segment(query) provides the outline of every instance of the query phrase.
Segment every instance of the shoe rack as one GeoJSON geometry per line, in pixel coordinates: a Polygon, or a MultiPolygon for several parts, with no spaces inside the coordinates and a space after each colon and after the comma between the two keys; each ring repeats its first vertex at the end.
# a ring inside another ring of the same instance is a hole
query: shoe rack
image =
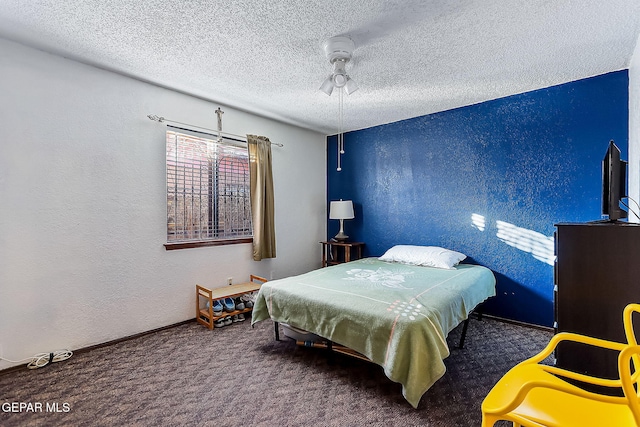
{"type": "Polygon", "coordinates": [[[224,312],[219,316],[213,315],[213,301],[223,299],[228,297],[233,298],[259,290],[262,284],[268,280],[259,276],[251,275],[249,282],[226,286],[218,288],[209,289],[200,285],[196,285],[196,318],[197,322],[213,330],[215,321],[225,317],[252,312],[252,308],[246,308],[242,310],[236,310],[232,312],[224,312]],[[205,307],[208,300],[208,309],[205,307]]]}

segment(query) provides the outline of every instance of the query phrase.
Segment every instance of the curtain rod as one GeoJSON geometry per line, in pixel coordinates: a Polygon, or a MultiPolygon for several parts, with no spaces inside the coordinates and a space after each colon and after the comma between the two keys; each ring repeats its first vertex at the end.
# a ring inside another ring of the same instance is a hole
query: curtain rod
{"type": "MultiPolygon", "coordinates": [[[[220,131],[208,128],[176,121],[172,120],[159,116],[150,114],[146,116],[151,120],[161,123],[166,122],[179,124],[205,130],[216,133],[220,133],[226,135],[237,137],[244,140],[240,142],[246,142],[246,136],[239,135],[231,133],[225,132],[220,131]]],[[[270,142],[271,144],[279,147],[283,147],[283,144],[279,143],[270,142]]]]}

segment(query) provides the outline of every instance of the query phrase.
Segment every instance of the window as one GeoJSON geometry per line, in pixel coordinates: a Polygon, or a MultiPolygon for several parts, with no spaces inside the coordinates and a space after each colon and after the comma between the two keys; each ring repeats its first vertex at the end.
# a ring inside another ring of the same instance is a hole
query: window
{"type": "Polygon", "coordinates": [[[168,130],[166,136],[167,216],[167,249],[221,244],[251,242],[252,234],[250,196],[249,161],[247,149],[231,145],[231,140],[221,143],[209,138],[206,134],[180,132],[168,130]]]}

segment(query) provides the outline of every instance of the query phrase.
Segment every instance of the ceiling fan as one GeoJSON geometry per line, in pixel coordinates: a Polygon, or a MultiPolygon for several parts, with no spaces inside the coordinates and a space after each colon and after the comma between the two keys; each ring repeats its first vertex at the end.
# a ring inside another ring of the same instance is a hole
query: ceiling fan
{"type": "Polygon", "coordinates": [[[341,156],[344,152],[343,117],[343,92],[349,95],[358,89],[358,85],[355,82],[346,72],[346,64],[351,60],[353,52],[355,48],[355,44],[351,38],[344,36],[336,36],[330,38],[323,42],[322,46],[326,56],[333,68],[333,72],[324,80],[320,88],[322,92],[330,96],[335,88],[338,89],[339,101],[339,130],[337,136],[337,144],[338,148],[337,159],[337,171],[341,171],[341,156]]]}
{"type": "Polygon", "coordinates": [[[346,72],[346,64],[351,60],[352,54],[355,48],[355,44],[351,38],[344,36],[335,36],[324,41],[322,45],[326,56],[333,67],[333,71],[323,82],[320,88],[321,91],[330,96],[335,88],[339,89],[344,88],[344,92],[349,95],[358,89],[358,86],[355,82],[346,72]]]}

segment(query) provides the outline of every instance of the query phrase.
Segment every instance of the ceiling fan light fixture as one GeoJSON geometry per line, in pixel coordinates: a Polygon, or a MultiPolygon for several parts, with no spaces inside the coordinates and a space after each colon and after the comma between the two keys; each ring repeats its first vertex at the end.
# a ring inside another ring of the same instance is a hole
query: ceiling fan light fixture
{"type": "Polygon", "coordinates": [[[320,88],[320,90],[329,96],[331,96],[332,92],[334,88],[333,77],[333,75],[329,75],[323,82],[320,88]]]}
{"type": "MultiPolygon", "coordinates": [[[[350,79],[346,72],[346,63],[350,61],[355,45],[353,41],[348,37],[338,36],[326,40],[323,44],[326,56],[333,67],[333,72],[328,78],[324,80],[320,88],[321,91],[330,96],[334,88],[340,89],[346,86],[350,79]]],[[[349,94],[356,90],[357,86],[355,82],[350,85],[351,89],[345,90],[349,94]]]]}
{"type": "Polygon", "coordinates": [[[336,88],[340,88],[344,87],[347,82],[347,76],[344,74],[334,74],[333,77],[333,83],[336,88]]]}
{"type": "Polygon", "coordinates": [[[348,96],[349,95],[351,94],[358,89],[358,86],[356,82],[348,76],[346,76],[346,82],[344,86],[344,89],[348,96]]]}
{"type": "Polygon", "coordinates": [[[338,88],[339,110],[339,131],[337,135],[337,146],[338,150],[337,157],[337,171],[341,171],[341,157],[344,153],[343,110],[343,92],[349,95],[359,88],[357,85],[346,73],[346,63],[351,60],[353,50],[355,49],[355,44],[349,37],[337,36],[324,41],[323,46],[326,56],[333,67],[333,72],[321,85],[320,90],[330,96],[334,88],[338,88]]]}
{"type": "Polygon", "coordinates": [[[342,59],[338,59],[333,62],[333,83],[336,88],[342,88],[346,84],[347,80],[346,72],[345,70],[346,60],[342,59]]]}

